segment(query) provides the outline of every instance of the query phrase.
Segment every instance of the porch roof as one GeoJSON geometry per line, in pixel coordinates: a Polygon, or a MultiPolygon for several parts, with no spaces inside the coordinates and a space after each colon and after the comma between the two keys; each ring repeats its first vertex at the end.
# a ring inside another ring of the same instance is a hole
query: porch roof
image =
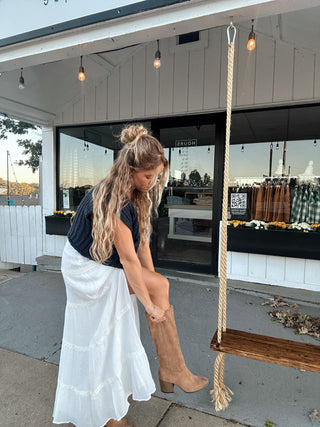
{"type": "Polygon", "coordinates": [[[156,39],[168,38],[193,31],[229,25],[231,15],[234,24],[250,31],[252,18],[255,18],[255,31],[273,39],[285,41],[299,47],[316,52],[320,51],[319,42],[320,35],[319,24],[320,8],[318,0],[307,0],[303,2],[296,0],[259,1],[253,0],[245,2],[238,0],[227,2],[223,0],[210,0],[206,1],[192,0],[144,12],[68,30],[22,42],[0,47],[0,112],[13,116],[19,119],[43,125],[52,125],[57,112],[71,100],[76,98],[81,90],[76,76],[79,66],[79,57],[83,55],[87,78],[91,83],[100,81],[120,64],[136,49],[137,45],[153,43],[156,39]],[[26,83],[26,90],[18,90],[18,82],[21,67],[26,83]]]}

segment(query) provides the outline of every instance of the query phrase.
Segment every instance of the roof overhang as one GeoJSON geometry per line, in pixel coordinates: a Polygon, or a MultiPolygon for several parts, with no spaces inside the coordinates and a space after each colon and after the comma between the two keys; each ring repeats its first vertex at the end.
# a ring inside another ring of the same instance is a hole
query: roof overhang
{"type": "Polygon", "coordinates": [[[190,0],[175,4],[118,17],[56,33],[39,37],[0,48],[0,72],[13,70],[52,62],[82,55],[88,55],[93,53],[110,51],[140,43],[145,43],[158,39],[171,37],[181,34],[229,24],[231,19],[234,23],[240,23],[252,18],[257,19],[261,17],[276,15],[293,11],[319,6],[319,0],[257,0],[210,0],[206,1],[190,0]]]}

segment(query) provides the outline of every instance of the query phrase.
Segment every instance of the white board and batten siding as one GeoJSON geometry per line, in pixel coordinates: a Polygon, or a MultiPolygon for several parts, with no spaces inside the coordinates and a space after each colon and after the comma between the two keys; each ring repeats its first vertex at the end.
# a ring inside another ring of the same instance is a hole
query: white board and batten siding
{"type": "Polygon", "coordinates": [[[320,262],[317,260],[310,260],[294,258],[254,254],[238,252],[227,252],[227,277],[230,279],[265,284],[316,291],[320,292],[320,262]]]}
{"type": "MultiPolygon", "coordinates": [[[[175,38],[160,40],[161,66],[159,70],[154,69],[153,64],[156,42],[139,46],[127,60],[110,71],[106,72],[106,79],[92,86],[87,79],[82,93],[77,100],[67,105],[57,113],[55,125],[70,125],[78,123],[105,123],[120,120],[131,120],[164,116],[224,111],[226,107],[227,54],[227,37],[225,28],[216,28],[200,32],[200,41],[177,47],[175,38]]],[[[255,108],[320,102],[320,53],[258,34],[256,49],[249,53],[246,49],[248,31],[240,27],[237,33],[235,47],[233,97],[233,109],[255,108]]],[[[228,253],[228,274],[229,278],[319,291],[320,261],[239,253],[228,253]]],[[[45,250],[57,256],[64,240],[58,236],[48,245],[48,236],[45,250]]]]}
{"type": "MultiPolygon", "coordinates": [[[[156,48],[156,42],[138,46],[126,60],[111,71],[107,69],[105,79],[94,83],[94,77],[83,82],[83,90],[79,92],[79,98],[70,103],[57,112],[55,125],[64,125],[82,123],[110,122],[120,120],[129,120],[194,113],[222,111],[226,106],[227,50],[227,41],[225,28],[216,28],[200,32],[200,41],[178,46],[174,38],[160,40],[161,66],[157,71],[153,66],[154,55],[156,48]]],[[[239,27],[235,45],[233,108],[240,109],[316,102],[320,100],[320,53],[298,47],[286,42],[271,39],[261,34],[257,35],[257,45],[254,51],[248,53],[246,46],[248,31],[239,27]]]]}
{"type": "Polygon", "coordinates": [[[0,209],[0,263],[14,263],[21,264],[36,265],[36,258],[42,255],[43,251],[42,242],[42,212],[40,206],[1,206],[0,209]]]}

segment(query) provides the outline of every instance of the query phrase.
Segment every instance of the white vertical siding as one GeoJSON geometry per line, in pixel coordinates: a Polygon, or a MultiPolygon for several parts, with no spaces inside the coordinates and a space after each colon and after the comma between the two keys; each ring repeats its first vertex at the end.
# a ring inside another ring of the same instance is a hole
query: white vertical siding
{"type": "MultiPolygon", "coordinates": [[[[159,114],[173,114],[173,86],[174,64],[174,55],[167,55],[162,57],[162,63],[161,67],[159,71],[160,73],[159,77],[160,81],[159,104],[159,114]]],[[[160,46],[162,52],[169,52],[169,39],[161,41],[160,46]]]]}
{"type": "MultiPolygon", "coordinates": [[[[186,113],[224,110],[226,105],[227,56],[228,54],[226,28],[216,28],[205,31],[206,40],[179,46],[175,46],[175,39],[160,40],[161,60],[162,66],[157,70],[153,67],[154,55],[157,47],[155,42],[138,47],[125,61],[113,69],[110,75],[106,75],[105,82],[99,81],[95,88],[86,88],[86,82],[82,85],[82,90],[77,101],[58,112],[55,124],[66,124],[100,122],[186,113]]],[[[233,95],[233,107],[271,106],[302,101],[320,101],[320,54],[309,50],[296,47],[280,40],[273,40],[260,34],[257,37],[257,45],[254,51],[248,52],[246,48],[248,31],[241,28],[237,32],[235,47],[233,95]]]]}
{"type": "Polygon", "coordinates": [[[190,51],[189,64],[188,87],[188,111],[199,111],[203,109],[203,102],[204,72],[204,50],[190,51]]]}
{"type": "Polygon", "coordinates": [[[276,41],[275,63],[274,82],[274,91],[273,102],[288,101],[293,98],[292,93],[293,84],[294,62],[294,48],[286,43],[280,41],[276,41]]]}
{"type": "Polygon", "coordinates": [[[108,89],[107,108],[108,114],[107,119],[110,120],[115,120],[119,119],[120,109],[120,94],[119,96],[120,89],[120,85],[119,68],[116,68],[113,74],[112,73],[108,79],[108,89]]]}
{"type": "Polygon", "coordinates": [[[244,51],[240,51],[238,47],[241,46],[246,46],[248,39],[247,34],[242,30],[239,35],[237,49],[236,51],[238,60],[238,73],[236,74],[237,78],[237,86],[238,90],[235,92],[237,96],[236,101],[236,105],[254,105],[255,70],[256,72],[256,49],[250,52],[246,48],[244,51]]]}
{"type": "Polygon", "coordinates": [[[314,89],[314,83],[315,55],[310,52],[297,49],[295,49],[294,54],[294,64],[293,87],[293,97],[295,100],[308,99],[313,97],[314,89]]]}
{"type": "Polygon", "coordinates": [[[220,91],[221,79],[220,72],[221,74],[221,29],[213,29],[208,31],[209,43],[210,48],[205,49],[204,68],[204,90],[203,88],[204,97],[203,106],[204,110],[215,109],[219,108],[220,91]]]}
{"type": "Polygon", "coordinates": [[[239,280],[272,285],[304,289],[320,292],[320,284],[319,280],[320,274],[320,261],[316,260],[309,260],[294,258],[252,254],[237,252],[228,252],[228,265],[227,274],[229,279],[239,280]]]}
{"type": "Polygon", "coordinates": [[[42,214],[40,206],[0,206],[0,239],[1,243],[0,252],[0,261],[4,262],[36,265],[36,257],[42,255],[42,214]]]}
{"type": "Polygon", "coordinates": [[[159,99],[159,83],[161,68],[157,70],[154,68],[153,63],[155,54],[156,46],[155,44],[149,44],[146,48],[146,78],[145,83],[146,89],[145,87],[146,93],[146,112],[147,116],[154,116],[158,115],[159,99]]]}
{"type": "Polygon", "coordinates": [[[146,112],[145,108],[146,98],[146,90],[145,86],[146,74],[146,50],[144,46],[143,49],[139,50],[133,58],[132,79],[132,117],[140,117],[144,116],[146,112]]]}
{"type": "Polygon", "coordinates": [[[255,104],[272,103],[273,99],[274,66],[275,64],[274,57],[275,59],[275,42],[267,38],[259,37],[257,41],[256,52],[256,63],[255,86],[255,97],[254,102],[255,104]]]}
{"type": "Polygon", "coordinates": [[[96,117],[94,118],[98,121],[104,122],[107,118],[107,101],[108,97],[107,90],[107,81],[105,80],[101,82],[95,87],[95,111],[96,117]]]}
{"type": "Polygon", "coordinates": [[[120,89],[120,97],[119,95],[120,103],[120,118],[131,118],[132,114],[132,87],[133,75],[132,58],[129,58],[125,65],[120,68],[120,83],[119,81],[120,86],[119,91],[120,89]]]}

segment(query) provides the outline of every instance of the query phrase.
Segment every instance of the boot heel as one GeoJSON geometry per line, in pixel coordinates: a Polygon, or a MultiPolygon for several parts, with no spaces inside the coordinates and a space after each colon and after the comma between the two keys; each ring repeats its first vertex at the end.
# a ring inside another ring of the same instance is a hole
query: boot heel
{"type": "Polygon", "coordinates": [[[174,384],[169,382],[163,381],[159,379],[160,383],[160,388],[163,393],[173,393],[174,391],[174,384]]]}

